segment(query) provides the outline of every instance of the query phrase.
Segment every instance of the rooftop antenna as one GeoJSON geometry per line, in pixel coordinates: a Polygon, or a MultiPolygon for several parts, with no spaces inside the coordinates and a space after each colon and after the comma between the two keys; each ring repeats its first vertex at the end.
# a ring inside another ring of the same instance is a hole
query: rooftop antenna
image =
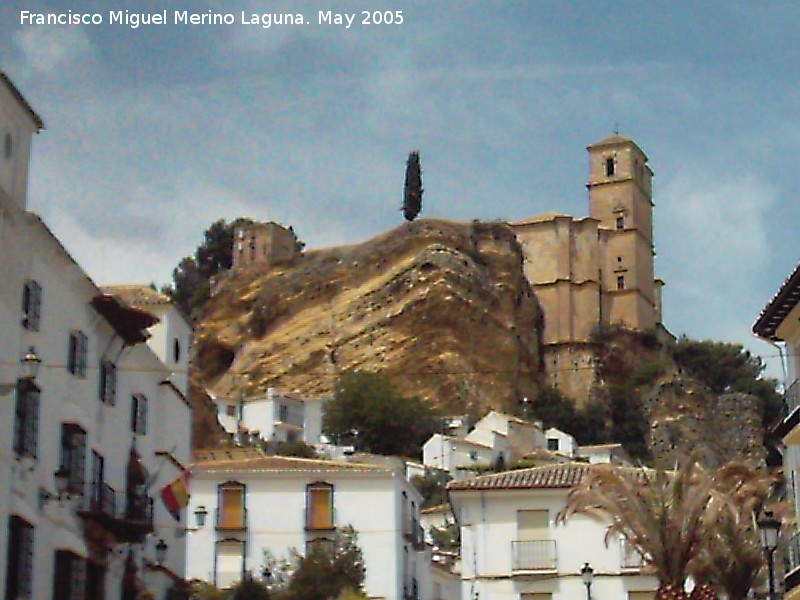
{"type": "Polygon", "coordinates": [[[619,135],[619,121],[616,121],[614,125],[614,133],[615,135],[619,135]]]}

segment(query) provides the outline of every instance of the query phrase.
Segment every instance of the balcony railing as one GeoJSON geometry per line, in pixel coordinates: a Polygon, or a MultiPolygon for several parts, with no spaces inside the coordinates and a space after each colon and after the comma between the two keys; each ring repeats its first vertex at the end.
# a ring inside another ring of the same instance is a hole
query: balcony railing
{"type": "Polygon", "coordinates": [[[402,532],[404,537],[413,544],[416,549],[424,548],[425,541],[424,534],[424,530],[417,518],[414,515],[406,514],[402,518],[402,532]]]}
{"type": "Polygon", "coordinates": [[[556,544],[555,540],[520,540],[518,541],[512,541],[512,568],[514,572],[526,571],[548,571],[556,569],[556,544]]]}
{"type": "Polygon", "coordinates": [[[787,541],[785,557],[785,572],[789,574],[800,567],[800,532],[795,532],[787,541]]]}
{"type": "Polygon", "coordinates": [[[117,491],[105,482],[98,482],[87,485],[88,493],[80,497],[78,508],[78,514],[87,519],[93,520],[105,529],[115,535],[120,542],[137,542],[154,529],[153,514],[154,503],[152,498],[143,495],[117,491]]]}
{"type": "Polygon", "coordinates": [[[216,529],[221,530],[245,530],[247,527],[247,509],[243,507],[238,510],[227,510],[216,508],[216,529]]]}
{"type": "Polygon", "coordinates": [[[405,600],[418,600],[419,596],[418,583],[416,578],[412,578],[408,584],[404,584],[404,593],[403,595],[405,600]]]}
{"type": "Polygon", "coordinates": [[[800,380],[795,380],[786,390],[784,394],[784,402],[786,410],[785,416],[792,414],[792,412],[800,407],[800,380]]]}

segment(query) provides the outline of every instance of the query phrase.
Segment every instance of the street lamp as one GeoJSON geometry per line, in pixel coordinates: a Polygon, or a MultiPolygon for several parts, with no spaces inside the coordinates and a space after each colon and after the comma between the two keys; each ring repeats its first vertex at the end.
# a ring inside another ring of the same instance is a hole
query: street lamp
{"type": "Polygon", "coordinates": [[[21,359],[21,379],[32,381],[36,379],[42,360],[40,356],[36,352],[34,347],[31,345],[21,359]]]}
{"type": "Polygon", "coordinates": [[[594,570],[587,561],[580,571],[581,577],[583,582],[586,587],[587,600],[592,600],[591,591],[591,587],[594,575],[594,570]]]}
{"type": "Polygon", "coordinates": [[[0,383],[0,395],[5,395],[16,389],[20,382],[24,382],[33,383],[37,376],[42,360],[33,346],[29,346],[28,350],[23,355],[20,360],[20,367],[17,381],[9,383],[0,383]]]}
{"type": "Polygon", "coordinates": [[[204,527],[205,523],[208,512],[205,506],[202,505],[197,507],[197,509],[193,512],[196,518],[196,522],[198,527],[204,527]]]}
{"type": "Polygon", "coordinates": [[[156,544],[155,549],[156,562],[160,567],[164,563],[168,546],[163,539],[159,539],[158,543],[156,544]]]}
{"type": "Polygon", "coordinates": [[[769,572],[769,596],[770,600],[776,600],[776,594],[774,580],[774,565],[773,556],[775,551],[778,546],[779,536],[779,532],[781,525],[781,521],[775,517],[773,511],[765,510],[762,517],[757,522],[761,540],[761,544],[767,556],[769,572]]]}

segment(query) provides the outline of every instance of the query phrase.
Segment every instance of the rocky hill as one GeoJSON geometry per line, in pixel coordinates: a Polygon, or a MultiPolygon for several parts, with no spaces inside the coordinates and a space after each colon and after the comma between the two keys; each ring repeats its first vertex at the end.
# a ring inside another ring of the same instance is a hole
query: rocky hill
{"type": "Polygon", "coordinates": [[[231,271],[218,280],[196,333],[195,362],[201,383],[218,395],[231,397],[264,393],[269,386],[311,397],[330,396],[337,372],[348,369],[384,371],[402,392],[417,395],[449,410],[479,412],[487,407],[514,407],[524,396],[535,396],[543,378],[539,348],[543,318],[539,305],[524,275],[522,251],[511,229],[505,223],[458,223],[436,220],[417,220],[357,245],[310,251],[288,263],[270,266],[255,264],[231,271]]]}

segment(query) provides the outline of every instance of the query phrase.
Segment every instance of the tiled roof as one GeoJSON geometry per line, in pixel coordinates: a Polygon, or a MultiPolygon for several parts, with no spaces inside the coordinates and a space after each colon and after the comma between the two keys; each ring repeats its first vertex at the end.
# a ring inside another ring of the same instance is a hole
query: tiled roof
{"type": "Polygon", "coordinates": [[[757,336],[771,340],[781,340],[776,335],[776,331],[786,317],[800,301],[800,262],[792,273],[786,279],[777,293],[763,309],[752,329],[757,336]]]}
{"type": "Polygon", "coordinates": [[[118,297],[124,302],[132,306],[159,305],[167,305],[171,304],[169,297],[159,292],[148,285],[140,284],[124,285],[103,286],[103,291],[108,294],[114,295],[118,297]]]}
{"type": "Polygon", "coordinates": [[[447,487],[448,491],[459,490],[519,489],[568,489],[581,482],[588,472],[591,466],[584,463],[565,463],[567,464],[545,466],[490,474],[450,483],[447,487]]]}
{"type": "Polygon", "coordinates": [[[225,451],[206,451],[202,454],[204,459],[194,464],[192,468],[192,473],[211,473],[252,472],[376,472],[386,473],[390,470],[377,465],[300,458],[280,456],[259,456],[230,458],[224,457],[225,451]],[[217,454],[223,456],[218,459],[217,454]]]}

